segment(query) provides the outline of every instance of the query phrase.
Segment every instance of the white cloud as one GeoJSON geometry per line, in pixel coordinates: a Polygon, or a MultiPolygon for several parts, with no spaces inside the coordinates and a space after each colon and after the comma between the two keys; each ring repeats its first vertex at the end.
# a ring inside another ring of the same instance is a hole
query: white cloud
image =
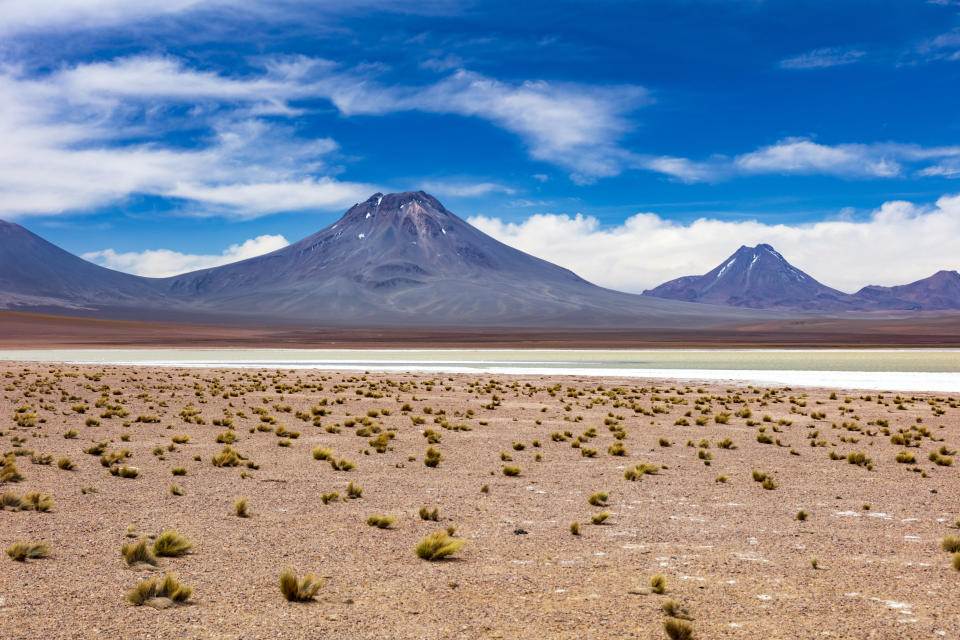
{"type": "Polygon", "coordinates": [[[917,175],[924,176],[937,176],[951,178],[960,178],[960,158],[949,158],[940,163],[927,167],[919,171],[917,175]]]}
{"type": "Polygon", "coordinates": [[[893,177],[900,174],[901,168],[891,153],[886,153],[883,147],[878,148],[860,144],[824,145],[802,138],[787,138],[777,143],[737,157],[733,162],[736,168],[746,173],[823,174],[844,176],[893,177]]]}
{"type": "Polygon", "coordinates": [[[205,4],[228,4],[224,1],[213,3],[208,0],[139,0],[132,2],[125,0],[31,0],[27,2],[20,0],[0,0],[0,33],[49,29],[66,29],[73,30],[95,26],[106,26],[134,21],[149,17],[174,14],[193,9],[205,4]]]}
{"type": "MultiPolygon", "coordinates": [[[[708,182],[764,173],[833,175],[848,178],[892,178],[907,174],[953,176],[949,159],[960,156],[958,147],[930,148],[888,143],[824,145],[805,138],[789,138],[734,158],[714,156],[705,161],[666,156],[642,156],[620,147],[621,139],[631,128],[629,113],[650,101],[647,90],[636,86],[596,86],[535,81],[507,83],[462,69],[424,86],[380,85],[377,67],[345,69],[328,60],[296,56],[261,58],[259,71],[231,76],[190,68],[182,60],[161,56],[136,56],[60,69],[46,75],[32,76],[13,66],[0,69],[0,216],[41,215],[95,208],[141,194],[186,199],[186,213],[249,217],[287,210],[338,209],[362,199],[377,187],[336,179],[338,143],[328,138],[305,140],[279,122],[304,113],[299,101],[328,100],[346,117],[414,111],[480,118],[520,137],[532,158],[565,168],[579,184],[632,169],[655,171],[685,182],[708,182]],[[199,146],[184,149],[163,145],[167,132],[207,128],[199,146]]],[[[461,184],[449,180],[436,191],[452,195],[513,194],[510,188],[495,183],[461,184]]]]}
{"type": "Polygon", "coordinates": [[[262,235],[231,246],[218,255],[186,254],[166,249],[157,249],[138,252],[129,252],[119,253],[112,249],[107,249],[84,253],[83,258],[109,268],[138,275],[150,277],[166,277],[192,271],[218,266],[268,253],[287,246],[289,242],[281,235],[262,235]]]}
{"type": "Polygon", "coordinates": [[[791,137],[732,158],[717,156],[701,162],[685,158],[664,156],[658,157],[640,156],[633,162],[634,167],[665,174],[683,182],[714,182],[746,175],[777,174],[786,175],[825,175],[854,179],[890,179],[907,175],[907,166],[934,160],[947,159],[947,164],[917,169],[915,175],[953,175],[942,168],[960,156],[960,146],[930,147],[897,143],[877,143],[867,144],[845,143],[833,145],[822,144],[805,137],[791,137]]]}
{"type": "Polygon", "coordinates": [[[368,81],[338,77],[328,96],[344,115],[376,115],[410,110],[481,118],[517,135],[527,144],[531,157],[572,170],[575,180],[584,182],[619,174],[630,159],[630,154],[618,145],[619,139],[632,127],[626,115],[650,101],[648,92],[640,86],[597,86],[529,81],[518,84],[505,83],[474,72],[461,69],[434,84],[421,87],[384,87],[368,81]]]}
{"type": "MultiPolygon", "coordinates": [[[[216,21],[235,19],[242,15],[254,18],[283,20],[312,18],[315,23],[317,15],[351,13],[379,10],[401,13],[434,14],[448,14],[461,4],[460,0],[324,0],[320,2],[304,2],[300,0],[0,0],[0,33],[13,34],[24,32],[59,30],[68,32],[130,24],[146,20],[172,16],[207,13],[216,17],[216,21]]],[[[314,29],[324,25],[312,24],[314,29]]]]}
{"type": "Polygon", "coordinates": [[[345,183],[329,178],[269,183],[208,185],[185,182],[174,184],[164,194],[169,197],[181,198],[202,203],[210,206],[209,213],[225,211],[234,216],[253,217],[267,213],[313,209],[329,210],[340,209],[364,199],[377,190],[373,186],[354,183],[345,183]]]}
{"type": "Polygon", "coordinates": [[[680,181],[689,183],[702,182],[714,182],[730,176],[732,172],[728,162],[724,159],[717,159],[712,162],[697,162],[685,158],[665,156],[640,158],[635,162],[634,167],[664,174],[680,181]]]}
{"type": "Polygon", "coordinates": [[[602,227],[595,217],[548,214],[534,215],[519,223],[506,223],[496,218],[474,217],[469,221],[485,232],[510,245],[566,267],[593,282],[614,289],[638,292],[679,276],[705,274],[742,245],[771,244],[791,262],[825,284],[851,293],[867,284],[896,285],[926,277],[939,270],[960,268],[956,240],[960,235],[960,195],[942,197],[934,205],[924,206],[902,201],[886,202],[864,221],[840,219],[802,225],[767,224],[757,221],[731,221],[706,218],[682,225],[649,213],[640,213],[613,227],[602,227]]]}
{"type": "MultiPolygon", "coordinates": [[[[273,118],[299,116],[298,100],[329,99],[345,116],[376,115],[412,110],[484,119],[523,138],[532,157],[568,168],[580,183],[621,172],[630,155],[618,146],[618,138],[630,128],[625,115],[648,99],[640,87],[592,87],[541,82],[505,83],[463,70],[426,86],[382,86],[375,82],[376,68],[344,70],[327,60],[295,56],[260,59],[261,71],[237,77],[189,68],[182,60],[159,56],[137,56],[64,68],[47,75],[31,76],[16,68],[0,66],[0,215],[8,217],[82,210],[114,203],[136,194],[190,199],[189,213],[252,216],[287,210],[343,207],[377,189],[371,185],[336,181],[325,159],[339,148],[329,137],[306,142],[273,118]],[[210,133],[198,148],[169,148],[159,143],[169,131],[207,127],[210,133]],[[177,116],[185,105],[193,108],[187,116],[177,116]],[[158,143],[126,142],[154,138],[158,143]]],[[[513,193],[512,189],[493,183],[458,185],[450,183],[437,191],[453,194],[513,193]]]]}
{"type": "Polygon", "coordinates": [[[460,197],[477,197],[497,193],[511,195],[515,194],[516,190],[508,186],[492,182],[472,182],[446,180],[442,181],[428,181],[421,183],[420,188],[434,195],[460,197]]]}
{"type": "Polygon", "coordinates": [[[327,158],[338,151],[338,144],[329,138],[299,140],[291,129],[271,121],[234,110],[193,113],[185,124],[157,113],[159,98],[200,101],[222,94],[220,99],[278,106],[275,89],[283,85],[282,75],[297,73],[292,64],[269,72],[254,91],[212,74],[192,74],[170,60],[135,58],[122,63],[83,65],[40,78],[28,78],[16,69],[0,67],[0,216],[47,215],[92,208],[122,201],[138,194],[191,199],[188,212],[249,217],[285,210],[338,209],[362,199],[377,188],[368,184],[339,181],[328,174],[327,158]],[[206,126],[210,132],[197,148],[172,148],[149,142],[126,143],[128,139],[146,138],[185,126],[206,126]],[[143,73],[145,86],[152,86],[148,96],[141,95],[134,79],[143,73]]]}
{"type": "Polygon", "coordinates": [[[824,68],[851,64],[857,62],[867,54],[863,51],[838,47],[829,47],[827,48],[820,48],[798,56],[782,60],[780,66],[787,69],[805,69],[824,68]]]}

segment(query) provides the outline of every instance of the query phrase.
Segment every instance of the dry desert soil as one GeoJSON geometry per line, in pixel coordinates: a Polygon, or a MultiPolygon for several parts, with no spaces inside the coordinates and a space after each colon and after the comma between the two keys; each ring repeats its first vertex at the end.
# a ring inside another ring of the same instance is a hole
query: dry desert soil
{"type": "Polygon", "coordinates": [[[698,638],[955,638],[960,635],[959,572],[949,551],[960,515],[955,449],[960,448],[960,398],[936,395],[750,387],[599,378],[348,373],[7,364],[0,366],[0,431],[2,439],[0,546],[37,542],[47,545],[46,557],[0,561],[0,636],[7,638],[665,638],[666,602],[698,638]],[[149,550],[158,534],[173,529],[193,544],[186,554],[128,565],[120,548],[144,540],[149,550]],[[156,599],[137,607],[126,596],[139,582],[171,573],[193,590],[184,602],[156,599]],[[312,601],[286,601],[277,583],[284,568],[325,579],[312,601]],[[464,545],[444,560],[421,560],[414,548],[428,535],[449,528],[464,545]],[[373,515],[395,518],[385,529],[366,524],[373,515]],[[236,516],[235,501],[246,497],[249,517],[236,516]],[[651,577],[663,577],[664,593],[651,592],[651,577]],[[440,455],[437,466],[426,466],[430,446],[440,455]],[[437,511],[437,521],[420,518],[421,507],[437,511]]]}

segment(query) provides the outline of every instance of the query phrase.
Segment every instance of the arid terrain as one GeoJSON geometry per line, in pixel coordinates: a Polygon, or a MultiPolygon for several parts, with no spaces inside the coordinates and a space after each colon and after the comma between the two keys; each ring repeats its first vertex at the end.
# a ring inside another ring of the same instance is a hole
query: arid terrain
{"type": "Polygon", "coordinates": [[[3,364],[0,416],[4,447],[0,544],[44,543],[34,558],[0,561],[0,622],[3,638],[665,638],[664,623],[691,625],[696,638],[955,638],[960,632],[957,559],[948,551],[960,517],[956,449],[960,449],[960,404],[957,396],[703,385],[611,378],[329,373],[302,371],[67,366],[3,364]],[[193,589],[183,603],[160,598],[135,607],[126,596],[140,581],[169,573],[193,589]],[[148,550],[171,528],[193,544],[188,553],[128,564],[120,548],[143,541],[148,550]],[[277,583],[285,568],[326,579],[312,601],[286,601],[277,583]],[[446,558],[428,562],[414,552],[421,539],[448,527],[464,546],[446,558]],[[246,497],[247,517],[238,517],[236,501],[246,497]],[[654,576],[663,576],[663,594],[650,587],[654,576]],[[368,525],[370,516],[384,516],[384,528],[368,525]]]}
{"type": "Polygon", "coordinates": [[[490,327],[481,328],[433,327],[428,326],[367,328],[335,326],[274,325],[270,326],[228,325],[221,322],[205,325],[90,318],[0,310],[0,348],[107,347],[244,347],[281,348],[335,347],[350,348],[623,348],[764,347],[807,348],[849,347],[960,347],[960,322],[957,315],[919,315],[903,318],[819,318],[789,319],[700,330],[652,328],[618,329],[591,328],[569,329],[490,327]]]}

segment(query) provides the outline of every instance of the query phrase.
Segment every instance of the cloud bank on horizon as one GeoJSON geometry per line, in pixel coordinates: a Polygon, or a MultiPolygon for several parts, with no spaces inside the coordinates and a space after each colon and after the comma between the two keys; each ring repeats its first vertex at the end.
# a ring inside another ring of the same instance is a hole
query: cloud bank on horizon
{"type": "Polygon", "coordinates": [[[426,189],[489,233],[607,286],[636,292],[672,277],[705,271],[742,244],[768,242],[827,284],[851,291],[865,284],[896,284],[960,264],[945,244],[958,236],[960,177],[960,14],[951,2],[892,2],[880,16],[867,0],[819,7],[687,0],[697,11],[680,11],[668,0],[605,3],[600,11],[583,3],[354,0],[314,3],[297,0],[37,0],[0,2],[0,217],[45,226],[42,235],[105,266],[147,275],[167,275],[266,252],[329,223],[332,217],[374,191],[426,189]]]}
{"type": "Polygon", "coordinates": [[[960,195],[940,198],[935,205],[922,207],[906,201],[888,201],[865,220],[836,219],[801,225],[769,224],[755,220],[733,221],[705,218],[681,225],[651,213],[635,214],[616,227],[603,227],[595,217],[539,214],[518,223],[507,223],[497,218],[475,217],[468,221],[493,237],[541,258],[564,266],[593,282],[609,288],[639,293],[676,277],[706,273],[727,258],[741,245],[772,244],[788,261],[827,285],[852,294],[867,284],[888,286],[904,284],[926,277],[942,269],[960,268],[955,240],[960,237],[960,195]]]}

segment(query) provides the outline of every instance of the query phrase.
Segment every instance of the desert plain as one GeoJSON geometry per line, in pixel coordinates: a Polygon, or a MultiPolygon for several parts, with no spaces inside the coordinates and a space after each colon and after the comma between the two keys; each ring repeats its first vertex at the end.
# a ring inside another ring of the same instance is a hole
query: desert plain
{"type": "Polygon", "coordinates": [[[205,369],[4,363],[0,367],[4,508],[0,513],[0,548],[40,541],[47,556],[16,561],[3,555],[0,574],[0,626],[3,638],[665,638],[664,622],[681,619],[697,638],[952,638],[960,636],[960,611],[950,538],[960,534],[956,451],[960,446],[960,395],[749,386],[616,378],[324,372],[307,370],[205,369]],[[120,549],[173,529],[193,544],[186,554],[129,564],[120,549]],[[183,603],[157,598],[137,607],[126,596],[138,583],[170,573],[193,590],[183,603]],[[324,579],[313,600],[286,601],[277,583],[283,569],[324,579]],[[414,548],[428,535],[449,529],[463,547],[435,562],[418,557],[414,548]],[[370,516],[387,516],[385,529],[366,523],[370,516]],[[236,502],[246,497],[247,517],[238,516],[236,502]]]}

